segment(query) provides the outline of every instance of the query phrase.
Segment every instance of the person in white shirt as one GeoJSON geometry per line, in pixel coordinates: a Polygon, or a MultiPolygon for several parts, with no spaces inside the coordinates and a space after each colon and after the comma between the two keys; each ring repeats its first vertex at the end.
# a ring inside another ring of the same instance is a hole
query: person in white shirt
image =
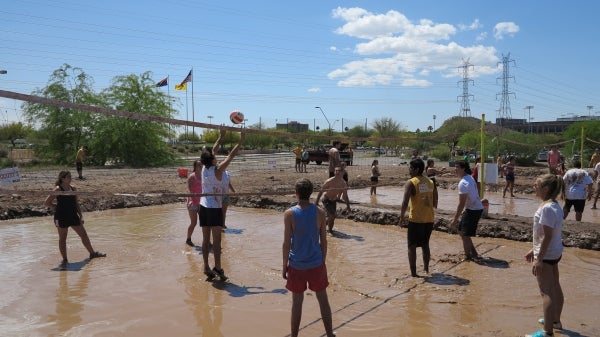
{"type": "Polygon", "coordinates": [[[600,162],[595,165],[594,170],[594,178],[596,182],[596,186],[594,198],[593,203],[591,209],[596,209],[597,207],[596,208],[597,201],[600,195],[600,162]]]}
{"type": "Polygon", "coordinates": [[[581,221],[583,211],[585,207],[586,195],[587,193],[587,200],[591,200],[593,189],[593,181],[592,179],[586,170],[581,169],[581,162],[576,159],[573,163],[573,168],[568,170],[563,177],[563,180],[565,184],[565,203],[563,209],[564,215],[564,219],[566,219],[572,206],[574,208],[576,216],[576,221],[581,221]]]}
{"type": "Polygon", "coordinates": [[[477,226],[483,212],[483,205],[480,200],[477,185],[472,176],[472,172],[467,161],[463,160],[458,160],[455,164],[456,175],[461,178],[458,186],[459,194],[459,203],[454,217],[449,226],[453,228],[458,225],[458,232],[462,240],[465,253],[467,260],[474,260],[479,258],[478,254],[471,238],[476,235],[477,226]]]}
{"type": "Polygon", "coordinates": [[[556,199],[562,194],[564,187],[563,180],[559,175],[545,174],[536,179],[534,186],[536,195],[543,201],[533,216],[533,248],[525,255],[525,259],[532,264],[532,273],[536,278],[543,301],[543,318],[537,321],[543,325],[543,329],[529,335],[537,337],[553,335],[553,329],[562,330],[561,315],[564,302],[564,297],[560,283],[558,264],[561,259],[563,251],[562,237],[563,217],[563,211],[556,199]]]}

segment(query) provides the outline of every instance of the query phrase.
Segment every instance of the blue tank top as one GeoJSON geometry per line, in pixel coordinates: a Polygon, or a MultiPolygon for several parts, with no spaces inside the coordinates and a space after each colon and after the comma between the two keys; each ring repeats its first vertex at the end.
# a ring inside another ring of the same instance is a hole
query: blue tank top
{"type": "Polygon", "coordinates": [[[309,269],[317,267],[324,263],[321,248],[319,242],[319,232],[317,226],[317,206],[312,204],[307,209],[303,209],[296,205],[292,209],[294,216],[294,229],[291,240],[291,247],[289,255],[289,263],[293,268],[301,270],[309,269]]]}

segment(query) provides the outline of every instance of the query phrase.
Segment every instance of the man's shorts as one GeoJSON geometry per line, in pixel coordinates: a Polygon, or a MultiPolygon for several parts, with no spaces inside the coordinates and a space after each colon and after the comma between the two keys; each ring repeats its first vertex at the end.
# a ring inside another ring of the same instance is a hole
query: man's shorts
{"type": "Polygon", "coordinates": [[[377,183],[378,181],[378,177],[376,176],[372,176],[371,178],[370,176],[370,181],[374,183],[377,183]]]}
{"type": "Polygon", "coordinates": [[[325,264],[321,264],[320,266],[314,268],[303,270],[296,269],[288,265],[286,289],[294,293],[300,293],[305,291],[307,287],[311,290],[317,292],[326,289],[329,284],[325,264]]]}
{"type": "Polygon", "coordinates": [[[328,198],[323,198],[322,201],[322,203],[325,209],[328,216],[336,217],[337,207],[337,202],[332,200],[326,199],[328,198]]]}
{"type": "Polygon", "coordinates": [[[76,162],[76,169],[79,170],[77,171],[82,170],[83,166],[83,163],[81,162],[76,162]]]}
{"type": "Polygon", "coordinates": [[[458,225],[458,229],[462,236],[466,236],[471,237],[476,236],[476,233],[478,222],[481,217],[483,210],[472,210],[466,209],[463,213],[460,221],[458,225]]]}
{"type": "Polygon", "coordinates": [[[219,226],[219,227],[223,225],[223,219],[222,208],[207,208],[201,205],[200,206],[199,216],[200,222],[200,227],[215,227],[219,226]]]}
{"type": "Polygon", "coordinates": [[[565,199],[565,204],[563,208],[563,212],[565,213],[570,212],[571,206],[573,206],[576,213],[581,213],[584,211],[586,199],[565,199]]]}
{"type": "Polygon", "coordinates": [[[199,206],[200,205],[196,204],[191,203],[191,204],[186,205],[188,210],[190,211],[197,212],[199,211],[199,206]]]}
{"type": "Polygon", "coordinates": [[[296,164],[300,164],[301,162],[301,158],[296,158],[295,161],[296,164]]]}
{"type": "Polygon", "coordinates": [[[408,225],[407,238],[408,246],[412,246],[421,247],[428,245],[433,228],[433,223],[417,223],[408,221],[408,225]]]}

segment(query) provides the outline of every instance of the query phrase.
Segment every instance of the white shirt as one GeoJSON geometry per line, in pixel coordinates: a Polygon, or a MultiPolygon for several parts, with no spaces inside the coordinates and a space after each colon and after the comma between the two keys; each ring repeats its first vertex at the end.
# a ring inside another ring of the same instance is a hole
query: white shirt
{"type": "Polygon", "coordinates": [[[534,257],[537,258],[544,236],[544,231],[543,227],[546,226],[553,228],[552,238],[543,260],[556,260],[561,256],[563,251],[562,238],[563,211],[560,205],[556,201],[551,202],[547,202],[540,206],[534,214],[533,233],[533,247],[534,257]]]}
{"type": "MultiPolygon", "coordinates": [[[[208,168],[204,167],[202,169],[202,194],[209,194],[213,193],[218,194],[224,193],[221,181],[216,178],[215,174],[216,166],[212,166],[208,168]]],[[[204,207],[209,208],[222,208],[222,195],[216,195],[214,196],[202,196],[200,200],[200,204],[204,207]]]]}
{"type": "Polygon", "coordinates": [[[586,170],[574,168],[567,171],[563,177],[565,185],[565,198],[572,200],[586,200],[586,193],[587,185],[593,184],[593,180],[587,172],[586,170]]]}
{"type": "Polygon", "coordinates": [[[472,176],[466,173],[462,178],[458,185],[459,194],[467,194],[467,199],[465,204],[465,208],[471,210],[481,210],[484,208],[479,197],[479,195],[476,183],[472,176]]]}

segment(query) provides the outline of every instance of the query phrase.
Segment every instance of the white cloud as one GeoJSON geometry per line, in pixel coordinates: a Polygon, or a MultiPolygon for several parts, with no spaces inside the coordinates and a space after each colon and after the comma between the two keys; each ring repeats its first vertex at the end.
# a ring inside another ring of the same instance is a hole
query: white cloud
{"type": "Polygon", "coordinates": [[[329,49],[331,50],[329,51],[336,51],[339,49],[335,46],[331,46],[329,49]]]}
{"type": "Polygon", "coordinates": [[[494,28],[494,36],[497,40],[501,40],[507,35],[512,37],[513,36],[520,30],[519,26],[512,22],[503,22],[496,24],[494,28]]]}
{"type": "MultiPolygon", "coordinates": [[[[413,23],[403,14],[393,9],[384,14],[371,13],[361,8],[348,8],[338,7],[332,11],[332,16],[345,22],[335,31],[339,34],[357,38],[362,40],[355,45],[354,52],[359,58],[345,64],[329,73],[328,77],[337,81],[339,86],[367,86],[397,84],[408,86],[431,86],[430,76],[439,75],[443,77],[457,77],[461,75],[455,69],[461,65],[463,59],[470,59],[477,71],[472,73],[473,77],[498,72],[496,50],[493,46],[475,45],[462,45],[453,40],[458,32],[481,29],[482,25],[477,18],[470,25],[457,27],[446,23],[436,23],[428,19],[421,19],[413,23]]],[[[485,34],[478,34],[477,39],[486,38],[485,34]]]]}
{"type": "Polygon", "coordinates": [[[480,29],[484,26],[480,24],[479,19],[475,19],[470,25],[459,24],[459,29],[462,31],[468,31],[480,29]]]}
{"type": "Polygon", "coordinates": [[[312,93],[316,93],[321,91],[321,89],[317,87],[312,87],[314,88],[310,88],[309,87],[308,92],[312,93]]]}

